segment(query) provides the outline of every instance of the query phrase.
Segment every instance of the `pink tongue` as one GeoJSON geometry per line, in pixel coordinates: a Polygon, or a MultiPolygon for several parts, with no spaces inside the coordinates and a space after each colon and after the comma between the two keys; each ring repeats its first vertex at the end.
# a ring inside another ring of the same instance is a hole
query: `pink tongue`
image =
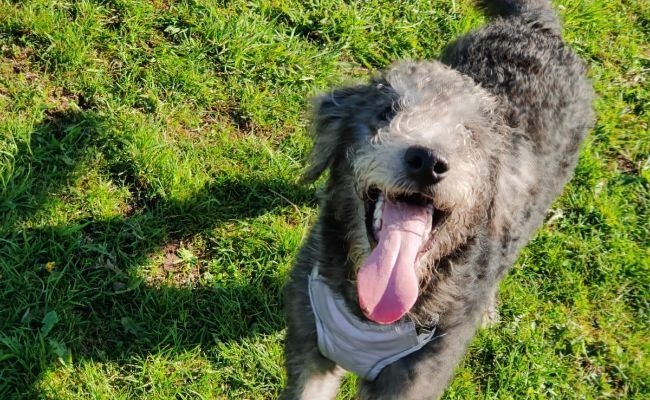
{"type": "Polygon", "coordinates": [[[415,263],[418,252],[431,229],[431,220],[426,208],[400,202],[394,203],[385,200],[382,218],[382,228],[379,234],[379,243],[360,267],[357,277],[357,287],[360,306],[367,318],[381,324],[388,324],[400,319],[414,304],[418,296],[419,285],[415,270],[415,263]]]}

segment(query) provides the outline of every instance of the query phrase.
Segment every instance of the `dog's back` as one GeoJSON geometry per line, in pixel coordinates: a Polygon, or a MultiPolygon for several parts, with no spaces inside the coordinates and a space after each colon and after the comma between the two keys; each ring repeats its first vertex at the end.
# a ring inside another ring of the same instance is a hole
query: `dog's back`
{"type": "Polygon", "coordinates": [[[503,263],[507,266],[513,262],[520,248],[541,223],[544,213],[572,175],[576,164],[579,145],[594,122],[592,86],[586,77],[584,64],[562,40],[558,16],[548,0],[480,0],[479,4],[493,20],[489,24],[460,38],[446,47],[442,57],[443,62],[473,79],[498,98],[500,112],[509,128],[508,138],[511,154],[502,160],[502,168],[512,170],[496,198],[495,214],[499,212],[499,202],[505,202],[500,207],[508,213],[498,224],[504,241],[509,241],[509,256],[503,263]]]}
{"type": "Polygon", "coordinates": [[[492,17],[492,21],[487,25],[462,37],[447,47],[442,56],[442,61],[473,79],[498,97],[503,104],[506,121],[510,126],[518,128],[534,141],[537,152],[556,152],[559,145],[562,152],[574,152],[593,121],[592,101],[593,93],[590,85],[585,76],[585,69],[582,62],[562,40],[558,17],[548,1],[542,0],[519,1],[513,0],[504,0],[488,1],[478,1],[492,17]]]}

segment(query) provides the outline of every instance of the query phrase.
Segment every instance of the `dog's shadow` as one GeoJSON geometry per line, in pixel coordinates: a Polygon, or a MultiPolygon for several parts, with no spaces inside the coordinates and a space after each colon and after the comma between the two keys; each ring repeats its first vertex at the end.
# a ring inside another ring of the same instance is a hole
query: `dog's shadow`
{"type": "MultiPolygon", "coordinates": [[[[120,150],[119,143],[111,143],[102,132],[102,119],[92,112],[78,111],[52,115],[33,131],[30,143],[20,148],[13,175],[9,177],[0,205],[3,218],[0,253],[4,260],[3,269],[16,271],[3,277],[9,289],[2,296],[7,304],[15,304],[3,332],[8,341],[20,343],[6,359],[9,363],[3,373],[10,385],[29,385],[22,393],[34,393],[39,375],[60,357],[71,355],[76,359],[125,361],[133,356],[146,357],[162,350],[178,352],[278,332],[283,326],[280,294],[283,280],[275,262],[259,265],[265,254],[248,254],[256,264],[248,264],[248,259],[237,260],[238,254],[228,254],[229,263],[243,269],[254,268],[255,272],[236,279],[214,279],[215,271],[204,267],[203,261],[219,254],[207,254],[199,260],[185,259],[179,253],[183,244],[199,236],[203,240],[215,230],[234,223],[250,221],[285,208],[314,203],[313,191],[282,179],[262,180],[218,177],[185,200],[166,199],[151,193],[138,179],[129,162],[109,164],[106,174],[129,186],[132,203],[122,216],[107,218],[83,218],[39,225],[33,223],[38,215],[62,197],[49,195],[61,192],[91,157],[120,150]],[[20,300],[10,301],[18,293],[22,293],[20,300]],[[174,274],[184,275],[177,283],[174,274]]],[[[239,237],[229,237],[233,243],[246,241],[249,237],[239,237]]],[[[291,260],[293,249],[287,249],[285,260],[291,260]]]]}

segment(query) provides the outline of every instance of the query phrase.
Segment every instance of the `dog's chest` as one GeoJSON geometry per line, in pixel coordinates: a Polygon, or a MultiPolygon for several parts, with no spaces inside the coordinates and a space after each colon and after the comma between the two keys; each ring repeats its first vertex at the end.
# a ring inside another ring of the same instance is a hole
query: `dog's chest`
{"type": "Polygon", "coordinates": [[[315,316],[318,340],[318,348],[322,355],[346,369],[355,373],[368,380],[374,380],[384,367],[418,350],[435,338],[435,329],[418,333],[413,322],[409,321],[383,325],[363,321],[351,313],[348,309],[343,298],[336,296],[331,290],[319,274],[316,265],[309,278],[309,293],[311,306],[315,316]]]}

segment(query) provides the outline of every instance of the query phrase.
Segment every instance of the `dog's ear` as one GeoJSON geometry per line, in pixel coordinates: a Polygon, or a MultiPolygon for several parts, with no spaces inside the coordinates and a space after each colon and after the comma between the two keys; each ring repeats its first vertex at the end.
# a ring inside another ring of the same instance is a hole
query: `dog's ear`
{"type": "Polygon", "coordinates": [[[342,133],[345,121],[348,117],[350,108],[350,102],[355,93],[359,93],[361,87],[339,89],[327,94],[316,97],[313,103],[313,112],[311,130],[313,145],[309,158],[308,165],[301,179],[302,183],[311,183],[318,179],[321,174],[330,166],[334,160],[337,150],[342,142],[342,133]]]}

